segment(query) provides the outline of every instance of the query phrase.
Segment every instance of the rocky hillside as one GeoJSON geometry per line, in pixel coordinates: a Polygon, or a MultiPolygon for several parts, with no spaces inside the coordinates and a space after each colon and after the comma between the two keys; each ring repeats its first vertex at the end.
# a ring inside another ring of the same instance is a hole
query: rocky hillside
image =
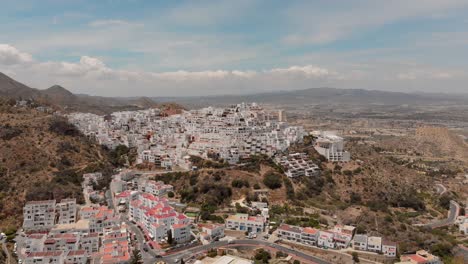
{"type": "Polygon", "coordinates": [[[45,199],[59,199],[67,197],[74,197],[82,201],[80,182],[83,173],[97,169],[109,168],[108,155],[98,146],[91,143],[63,119],[29,109],[12,107],[6,103],[0,101],[0,227],[19,226],[22,220],[22,206],[26,200],[45,199]]]}

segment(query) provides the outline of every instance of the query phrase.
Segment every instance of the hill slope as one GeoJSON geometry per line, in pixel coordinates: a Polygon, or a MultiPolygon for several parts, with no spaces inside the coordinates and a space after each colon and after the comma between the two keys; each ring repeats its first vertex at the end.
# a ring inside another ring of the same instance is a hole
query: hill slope
{"type": "Polygon", "coordinates": [[[79,134],[75,129],[62,119],[29,109],[19,109],[0,103],[0,227],[19,225],[21,223],[22,209],[25,200],[44,199],[61,199],[67,197],[76,197],[79,201],[82,199],[80,182],[82,174],[88,171],[93,171],[98,168],[111,168],[107,157],[100,147],[93,144],[79,134]]]}
{"type": "Polygon", "coordinates": [[[29,98],[36,97],[40,96],[40,92],[37,90],[29,87],[19,82],[0,72],[0,96],[4,97],[13,98],[17,98],[21,97],[26,99],[29,98]]]}

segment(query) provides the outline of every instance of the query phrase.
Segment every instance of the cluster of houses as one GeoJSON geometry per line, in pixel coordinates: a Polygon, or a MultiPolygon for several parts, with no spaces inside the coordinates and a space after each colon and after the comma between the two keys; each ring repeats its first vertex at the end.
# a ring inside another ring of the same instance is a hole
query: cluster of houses
{"type": "Polygon", "coordinates": [[[320,169],[317,164],[311,161],[305,153],[292,153],[292,154],[281,156],[277,156],[274,161],[281,166],[284,170],[284,172],[287,177],[294,178],[305,176],[309,177],[310,176],[316,176],[320,174],[320,169]]]}
{"type": "Polygon", "coordinates": [[[86,113],[74,113],[68,116],[70,122],[77,126],[84,134],[94,139],[99,143],[111,148],[123,145],[136,148],[138,153],[137,163],[149,163],[159,167],[170,168],[176,166],[190,170],[192,165],[189,158],[191,155],[220,160],[233,164],[238,163],[241,158],[261,154],[272,156],[277,153],[286,150],[291,144],[302,140],[305,134],[304,129],[298,126],[289,126],[284,120],[284,113],[280,111],[268,111],[256,104],[246,104],[242,103],[226,108],[219,108],[209,107],[196,110],[184,111],[180,114],[176,114],[168,116],[158,109],[151,109],[135,111],[116,112],[107,116],[102,116],[86,113]]]}
{"type": "Polygon", "coordinates": [[[283,224],[277,228],[276,235],[280,238],[289,241],[331,249],[341,249],[351,247],[355,250],[374,252],[381,253],[388,257],[396,257],[397,247],[396,243],[386,240],[376,236],[369,236],[361,234],[355,234],[355,227],[344,225],[337,225],[330,230],[324,231],[309,227],[302,227],[283,224]]]}
{"type": "Polygon", "coordinates": [[[161,248],[162,244],[171,242],[169,236],[176,244],[183,244],[192,241],[191,226],[192,220],[175,208],[177,203],[173,201],[169,201],[167,197],[169,193],[173,192],[173,186],[160,181],[151,180],[148,175],[138,175],[129,169],[128,171],[122,171],[118,174],[114,175],[110,185],[110,189],[113,196],[114,205],[121,212],[127,214],[129,219],[141,228],[149,245],[153,248],[161,248]]]}
{"type": "Polygon", "coordinates": [[[130,236],[126,224],[122,223],[114,211],[105,206],[94,205],[79,207],[74,199],[65,199],[57,203],[53,200],[27,202],[23,210],[24,217],[23,228],[25,235],[17,240],[18,257],[21,262],[26,264],[39,263],[100,263],[104,264],[117,263],[127,263],[131,257],[130,236]]]}
{"type": "Polygon", "coordinates": [[[168,242],[170,236],[172,236],[173,241],[180,244],[186,243],[191,240],[191,222],[189,218],[183,214],[176,211],[173,207],[168,204],[168,200],[164,197],[160,197],[147,193],[140,193],[136,199],[131,201],[128,213],[129,219],[138,224],[149,238],[157,243],[168,242]]]}

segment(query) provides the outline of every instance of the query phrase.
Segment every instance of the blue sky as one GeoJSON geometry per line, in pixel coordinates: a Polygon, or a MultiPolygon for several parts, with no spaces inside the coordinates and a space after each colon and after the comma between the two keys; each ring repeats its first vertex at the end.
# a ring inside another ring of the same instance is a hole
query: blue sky
{"type": "Polygon", "coordinates": [[[72,0],[17,1],[3,0],[0,16],[0,70],[33,87],[44,88],[58,83],[75,92],[102,95],[144,95],[153,96],[250,93],[277,90],[291,90],[318,87],[358,88],[397,91],[424,92],[467,92],[468,68],[468,0],[394,0],[262,1],[258,0],[216,1],[176,1],[102,0],[98,1],[72,0]]]}

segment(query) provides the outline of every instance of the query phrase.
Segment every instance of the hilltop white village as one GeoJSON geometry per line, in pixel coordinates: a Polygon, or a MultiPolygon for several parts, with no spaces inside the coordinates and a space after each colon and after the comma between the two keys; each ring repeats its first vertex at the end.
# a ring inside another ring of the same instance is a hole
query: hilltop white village
{"type": "MultiPolygon", "coordinates": [[[[86,203],[82,205],[77,204],[75,199],[40,201],[29,201],[24,208],[23,231],[19,237],[15,249],[21,263],[130,263],[134,249],[141,250],[149,260],[162,257],[169,263],[181,262],[176,258],[166,257],[174,248],[195,246],[201,244],[214,246],[235,243],[235,239],[225,235],[225,230],[235,230],[245,232],[247,237],[262,245],[281,247],[274,242],[282,240],[299,245],[324,248],[330,250],[343,248],[373,254],[379,253],[391,259],[397,256],[397,244],[382,237],[356,233],[356,227],[340,225],[325,229],[280,224],[274,232],[270,228],[268,203],[262,202],[253,202],[245,206],[261,211],[258,215],[232,214],[225,219],[225,224],[200,222],[198,218],[185,213],[186,206],[173,198],[175,190],[171,185],[155,180],[151,173],[123,170],[115,174],[107,192],[102,194],[92,188],[103,176],[98,172],[83,175],[83,192],[86,203]],[[96,204],[96,200],[107,201],[107,206],[96,204]]],[[[288,125],[284,111],[268,111],[256,104],[242,104],[225,108],[209,107],[197,110],[183,111],[178,114],[166,115],[159,109],[117,112],[107,116],[102,116],[86,113],[75,113],[68,115],[68,119],[86,136],[111,149],[123,145],[136,149],[138,164],[151,164],[164,171],[189,171],[198,169],[191,163],[191,155],[214,160],[229,165],[234,165],[253,155],[267,155],[284,168],[285,175],[291,178],[318,176],[321,170],[303,153],[287,153],[288,147],[302,141],[305,136],[312,135],[316,137],[315,149],[329,161],[345,162],[350,160],[350,154],[344,150],[344,139],[331,132],[319,132],[307,133],[302,127],[288,125]]],[[[406,256],[407,264],[413,259],[424,259],[433,263],[441,263],[438,258],[424,251],[406,256]]],[[[243,263],[248,260],[233,260],[219,259],[220,263],[243,263]]],[[[187,260],[195,262],[196,253],[187,260]]]]}

